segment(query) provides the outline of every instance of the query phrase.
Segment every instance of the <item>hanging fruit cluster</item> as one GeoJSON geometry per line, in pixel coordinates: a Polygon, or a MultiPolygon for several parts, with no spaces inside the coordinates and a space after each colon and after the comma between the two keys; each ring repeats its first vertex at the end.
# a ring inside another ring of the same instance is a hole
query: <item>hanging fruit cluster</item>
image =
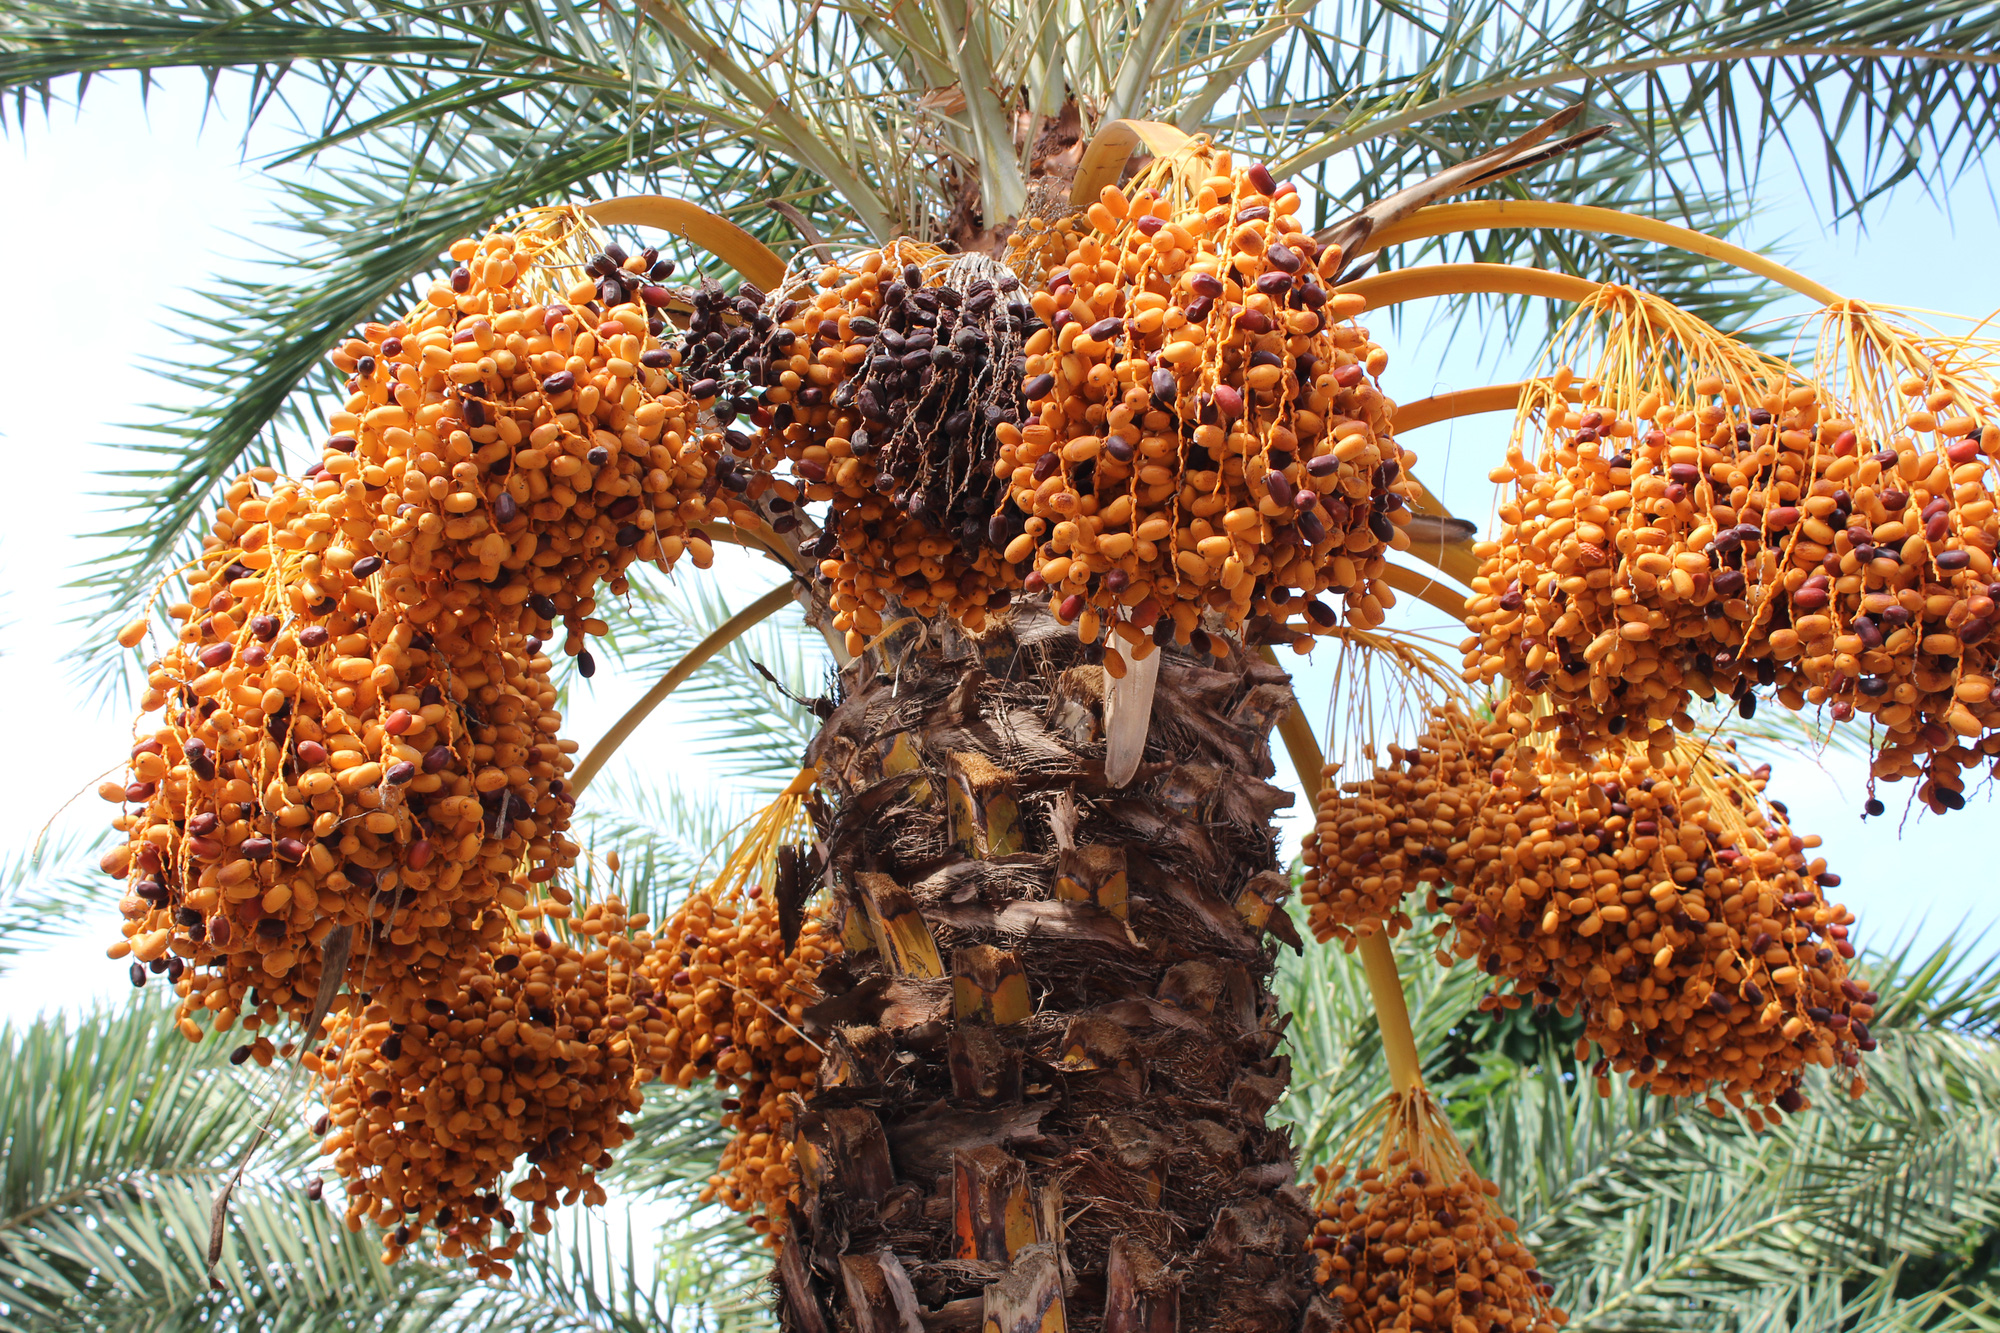
{"type": "Polygon", "coordinates": [[[836,547],[821,565],[837,589],[866,572],[877,588],[899,587],[896,595],[913,614],[948,612],[975,632],[983,627],[987,608],[1003,605],[1019,585],[1019,572],[1004,567],[1002,553],[1024,516],[1004,505],[1006,490],[994,473],[999,428],[1016,426],[1021,418],[1020,351],[1025,337],[1040,326],[1012,274],[993,261],[967,255],[925,271],[912,263],[884,290],[870,344],[869,357],[833,397],[839,407],[851,403],[860,423],[849,442],[855,456],[865,461],[850,482],[885,495],[889,508],[872,532],[844,486],[835,494],[828,526],[836,547]]]}
{"type": "MultiPolygon", "coordinates": [[[[163,971],[181,994],[184,1033],[299,1020],[311,1009],[331,932],[350,926],[343,1008],[332,1020],[345,1062],[320,1060],[335,1123],[367,1116],[366,1132],[338,1130],[354,1223],[367,1214],[391,1229],[390,1258],[427,1222],[486,1272],[512,1254],[512,1216],[494,1202],[493,1185],[524,1151],[535,1167],[512,1194],[534,1204],[534,1230],[558,1202],[602,1197],[592,1178],[619,1140],[641,1076],[660,1066],[669,1023],[631,1004],[642,947],[615,902],[570,921],[572,895],[554,879],[578,854],[567,836],[569,755],[540,638],[561,619],[580,653],[602,579],[617,592],[632,560],[710,556],[694,525],[748,513],[721,491],[717,437],[696,427],[700,400],[682,388],[663,331],[653,258],[597,247],[569,213],[551,212],[453,249],[460,266],[409,319],[370,327],[334,355],[351,389],[321,462],[297,482],[265,469],[233,485],[174,615],[179,639],[151,671],[144,706],[163,720],[134,747],[129,782],[106,784],[129,840],[104,865],[129,883],[119,956],[132,955],[135,983],[163,971]],[[589,273],[565,293],[546,289],[564,267],[589,273]],[[538,916],[566,939],[531,931],[538,916]]],[[[236,1054],[268,1062],[272,1043],[258,1035],[236,1054]]],[[[134,647],[147,633],[143,621],[120,637],[134,647]]]]}
{"type": "Polygon", "coordinates": [[[435,1228],[445,1257],[463,1257],[480,1277],[502,1277],[527,1232],[547,1233],[555,1208],[580,1201],[602,1205],[606,1194],[596,1178],[631,1132],[623,1118],[639,1110],[641,1080],[657,1063],[664,1022],[651,1020],[637,972],[646,937],[628,938],[628,930],[645,926],[615,899],[593,905],[569,924],[574,942],[541,931],[510,935],[462,961],[454,988],[400,1014],[379,1002],[357,1004],[331,1019],[326,1043],[304,1060],[320,1080],[326,1127],[321,1147],[345,1182],[349,1229],[371,1220],[387,1233],[384,1262],[394,1262],[428,1228],[435,1228]],[[500,1179],[525,1155],[529,1172],[502,1193],[500,1179]]]}
{"type": "Polygon", "coordinates": [[[1916,797],[1938,813],[1963,807],[1964,771],[1992,770],[2000,751],[2000,702],[1993,699],[1995,673],[2000,667],[2000,575],[1993,563],[2000,540],[1994,459],[2000,456],[2000,384],[1992,373],[1992,346],[1925,336],[1854,302],[1824,312],[1817,371],[1849,406],[1821,481],[1802,505],[1817,523],[1807,522],[1793,562],[1809,570],[1807,583],[1791,589],[1798,652],[1811,682],[1806,697],[1842,720],[1861,712],[1882,729],[1872,775],[1881,779],[1923,778],[1916,797]]]}
{"type": "Polygon", "coordinates": [[[526,1231],[547,1232],[555,1207],[604,1198],[596,1177],[630,1132],[623,1118],[638,1109],[642,1084],[657,1078],[686,1087],[713,1076],[725,1093],[723,1126],[733,1135],[702,1199],[757,1213],[750,1225],[776,1242],[794,1180],[790,1126],[794,1098],[811,1094],[820,1054],[799,1028],[822,960],[837,946],[808,915],[786,945],[774,895],[749,876],[800,870],[792,849],[776,843],[797,821],[809,772],[760,817],[715,883],[692,894],[657,935],[613,897],[573,914],[564,903],[530,903],[518,918],[545,917],[570,939],[511,924],[492,941],[469,951],[451,986],[410,1008],[355,1001],[329,1021],[330,1042],[306,1060],[320,1076],[327,1109],[322,1148],[346,1182],[350,1228],[370,1219],[390,1232],[384,1260],[396,1260],[426,1227],[435,1227],[445,1256],[464,1256],[479,1275],[504,1277],[526,1231]],[[530,1172],[502,1194],[499,1179],[524,1155],[530,1172]],[[524,1226],[516,1204],[533,1205],[524,1226]]]}
{"type": "Polygon", "coordinates": [[[848,634],[852,652],[879,630],[890,598],[912,615],[948,614],[976,631],[1020,582],[1000,561],[999,550],[1014,530],[1000,510],[1005,490],[992,474],[996,427],[1019,420],[1019,346],[1034,321],[1013,276],[997,264],[971,255],[950,260],[934,247],[900,241],[829,265],[761,300],[761,293],[703,291],[690,332],[690,373],[713,377],[746,404],[763,429],[753,457],[758,468],[787,463],[791,476],[771,478],[780,532],[796,525],[789,512],[804,501],[828,502],[821,538],[811,550],[830,585],[836,628],[848,634]]]}
{"type": "Polygon", "coordinates": [[[348,978],[395,1005],[419,1003],[467,947],[476,947],[489,909],[526,904],[525,882],[547,882],[575,857],[562,778],[569,766],[546,659],[517,634],[494,634],[488,624],[419,631],[381,589],[380,558],[337,515],[346,495],[335,478],[283,481],[266,469],[235,482],[189,582],[188,600],[168,608],[181,627],[176,643],[150,669],[142,708],[162,716],[134,745],[126,782],[107,782],[101,794],[126,808],[113,823],[129,840],[105,858],[105,870],[126,881],[124,937],[111,954],[132,957],[135,985],[163,971],[182,996],[182,1030],[199,1041],[198,1013],[225,1031],[241,1016],[247,1029],[306,1013],[318,986],[319,945],[337,925],[357,929],[348,978]]]}
{"type": "Polygon", "coordinates": [[[1662,755],[1691,723],[1688,696],[1729,696],[1747,718],[1764,688],[1790,709],[1825,704],[1838,721],[1866,712],[1884,727],[1877,777],[1926,776],[1920,797],[1939,810],[1963,804],[1960,773],[2000,753],[2000,705],[1992,701],[1996,521],[1989,454],[2000,451],[2000,425],[1982,425],[1992,392],[1895,343],[1934,373],[1903,378],[1898,389],[1922,401],[1887,424],[1652,298],[1609,287],[1580,314],[1565,351],[1579,353],[1596,337],[1606,349],[1590,379],[1578,383],[1568,363],[1523,404],[1524,427],[1539,411],[1545,435],[1533,460],[1517,441],[1494,478],[1515,485],[1467,605],[1466,676],[1547,695],[1561,720],[1558,742],[1578,754],[1628,734],[1662,755]]]}
{"type": "Polygon", "coordinates": [[[711,1076],[725,1093],[723,1126],[733,1134],[701,1201],[719,1200],[737,1211],[753,1212],[751,1227],[775,1239],[783,1235],[785,1204],[794,1182],[790,1097],[811,1095],[821,1054],[800,1030],[821,961],[838,943],[823,935],[819,921],[807,918],[794,945],[785,945],[772,896],[754,885],[737,902],[697,893],[673,916],[645,967],[651,999],[670,1023],[661,1057],[660,1076],[684,1086],[711,1076]]]}
{"type": "Polygon", "coordinates": [[[1028,521],[1004,553],[1087,641],[1113,631],[1141,658],[1152,650],[1147,636],[1188,643],[1209,611],[1233,632],[1253,623],[1262,637],[1299,644],[1338,619],[1321,594],[1345,595],[1349,622],[1372,627],[1394,598],[1378,581],[1388,549],[1404,546],[1411,457],[1390,436],[1392,405],[1370,382],[1387,357],[1351,320],[1362,300],[1328,293],[1327,279],[1342,262],[1338,247],[1321,251],[1296,218],[1299,196],[1260,165],[1232,171],[1228,155],[1204,148],[1161,161],[1124,188],[1106,187],[1069,251],[1031,300],[1046,325],[1025,342],[1028,425],[1001,427],[998,469],[1028,521]]]}
{"type": "Polygon", "coordinates": [[[362,526],[385,565],[386,587],[420,627],[444,619],[473,619],[549,639],[561,623],[566,653],[583,655],[587,635],[606,632],[595,606],[600,585],[622,594],[629,565],[643,559],[669,569],[684,552],[705,568],[713,552],[697,525],[750,516],[729,481],[720,433],[698,420],[715,387],[678,374],[678,345],[662,341],[670,264],[650,250],[634,256],[595,236],[566,209],[527,214],[518,229],[454,244],[458,267],[431,288],[427,304],[406,320],[366,326],[333,357],[350,376],[346,411],[336,414],[320,468],[344,484],[340,520],[362,526]]]}
{"type": "Polygon", "coordinates": [[[1496,541],[1479,548],[1485,559],[1467,607],[1467,676],[1548,695],[1562,724],[1557,740],[1575,754],[1627,736],[1664,753],[1677,725],[1686,726],[1689,694],[1743,696],[1773,686],[1791,707],[1803,706],[1805,680],[1769,640],[1785,618],[1780,589],[1802,495],[1815,479],[1820,409],[1815,391],[1788,378],[1785,369],[1653,297],[1610,286],[1580,310],[1565,333],[1564,353],[1581,362],[1595,339],[1603,348],[1592,375],[1579,383],[1568,362],[1524,402],[1516,439],[1494,479],[1514,484],[1496,541]],[[1526,455],[1519,437],[1540,410],[1544,437],[1534,459],[1526,455]]]}
{"type": "MultiPolygon", "coordinates": [[[[1432,890],[1428,905],[1453,917],[1454,951],[1512,987],[1481,1002],[1489,1010],[1533,1000],[1585,1017],[1585,1038],[1603,1053],[1594,1071],[1604,1092],[1612,1072],[1660,1095],[1690,1096],[1717,1091],[1733,1105],[1755,1100],[1768,1118],[1805,1108],[1800,1078],[1808,1065],[1852,1070],[1874,1043],[1867,1029],[1877,997],[1849,974],[1851,912],[1826,902],[1822,891],[1839,883],[1821,858],[1807,858],[1820,839],[1792,832],[1782,806],[1760,799],[1767,770],[1746,774],[1711,752],[1684,747],[1657,764],[1622,746],[1579,768],[1553,753],[1522,743],[1499,757],[1468,829],[1444,851],[1450,893],[1432,890]]],[[[1527,719],[1509,719],[1524,736],[1527,719]]]]}
{"type": "Polygon", "coordinates": [[[1805,1108],[1799,1080],[1807,1064],[1852,1069],[1874,1044],[1867,1029],[1877,997],[1848,973],[1853,915],[1822,896],[1840,880],[1810,853],[1820,839],[1791,832],[1783,806],[1761,800],[1767,769],[1746,774],[1714,753],[1684,743],[1657,761],[1632,744],[1577,763],[1560,750],[1534,745],[1535,723],[1508,699],[1493,722],[1472,721],[1454,703],[1437,706],[1425,735],[1363,781],[1321,789],[1315,830],[1307,836],[1304,896],[1316,936],[1348,940],[1409,928],[1402,895],[1428,882],[1427,907],[1452,917],[1437,933],[1455,934],[1454,951],[1512,987],[1481,1002],[1486,1011],[1531,1000],[1585,1016],[1585,1040],[1600,1047],[1600,1089],[1613,1071],[1658,1094],[1688,1096],[1717,1090],[1734,1105],[1752,1098],[1771,1116],[1805,1108]]]}
{"type": "Polygon", "coordinates": [[[804,914],[794,927],[797,938],[787,942],[778,890],[803,900],[802,859],[785,838],[800,828],[802,801],[818,775],[808,768],[764,811],[711,885],[689,896],[663,929],[640,969],[643,988],[667,1024],[653,1056],[659,1077],[685,1088],[698,1079],[714,1078],[724,1095],[723,1127],[732,1132],[718,1170],[700,1198],[751,1213],[750,1226],[774,1242],[784,1235],[785,1207],[795,1181],[791,1127],[794,1099],[811,1095],[822,1053],[801,1029],[806,1008],[819,997],[815,983],[821,963],[840,946],[816,915],[804,914]]]}
{"type": "Polygon", "coordinates": [[[1375,766],[1371,777],[1335,786],[1339,765],[1323,769],[1315,826],[1304,838],[1301,901],[1307,906],[1309,927],[1322,943],[1337,938],[1348,945],[1385,929],[1393,937],[1412,926],[1402,900],[1421,883],[1437,884],[1471,869],[1448,852],[1464,843],[1484,804],[1494,798],[1491,771],[1495,756],[1513,744],[1513,735],[1503,723],[1473,720],[1455,704],[1436,707],[1423,736],[1410,747],[1388,744],[1389,763],[1375,766]]]}
{"type": "Polygon", "coordinates": [[[1493,1204],[1499,1188],[1476,1174],[1429,1095],[1419,1088],[1408,1095],[1392,1095],[1356,1128],[1355,1135],[1383,1134],[1372,1164],[1355,1168],[1350,1181],[1347,1160],[1316,1169],[1318,1213],[1313,1242],[1319,1284],[1343,1312],[1347,1327],[1361,1333],[1392,1329],[1434,1329],[1444,1333],[1553,1333],[1568,1317],[1548,1303],[1554,1288],[1543,1281],[1529,1252],[1517,1241],[1516,1224],[1493,1204]]]}

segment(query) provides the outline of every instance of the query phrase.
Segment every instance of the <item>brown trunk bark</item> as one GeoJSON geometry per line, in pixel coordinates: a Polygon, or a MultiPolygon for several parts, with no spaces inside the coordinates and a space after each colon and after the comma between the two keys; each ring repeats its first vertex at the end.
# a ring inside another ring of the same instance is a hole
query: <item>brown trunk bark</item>
{"type": "Polygon", "coordinates": [[[1102,676],[1067,628],[1030,614],[971,642],[950,630],[911,631],[848,671],[844,696],[812,750],[832,812],[825,839],[846,949],[819,977],[826,998],[807,1018],[827,1054],[817,1094],[797,1114],[802,1186],[777,1276],[784,1326],[797,1332],[974,1329],[989,1333],[1244,1331],[1284,1333],[1334,1322],[1311,1288],[1306,1246],[1312,1224],[1287,1135],[1264,1119],[1288,1080],[1280,1014],[1270,988],[1278,934],[1293,942],[1270,819],[1291,798],[1270,783],[1269,729],[1292,700],[1284,675],[1237,650],[1226,660],[1173,654],[1163,665],[1145,763],[1130,787],[1108,791],[1103,780],[1102,676]]]}

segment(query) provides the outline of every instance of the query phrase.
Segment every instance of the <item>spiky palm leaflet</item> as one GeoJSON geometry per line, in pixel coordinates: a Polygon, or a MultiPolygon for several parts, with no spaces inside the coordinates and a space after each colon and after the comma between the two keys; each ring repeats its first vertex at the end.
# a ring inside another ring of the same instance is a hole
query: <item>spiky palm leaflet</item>
{"type": "Polygon", "coordinates": [[[294,1331],[488,1328],[498,1319],[524,1327],[639,1333],[693,1322],[726,1331],[762,1323],[753,1240],[740,1221],[692,1206],[719,1150],[713,1090],[654,1089],[635,1124],[637,1138],[608,1180],[617,1196],[608,1215],[577,1215],[524,1250],[511,1282],[481,1284],[450,1263],[421,1259],[393,1268],[382,1265],[373,1237],[347,1231],[337,1210],[338,1185],[321,1202],[308,1082],[290,1065],[235,1064],[227,1037],[190,1046],[154,986],[123,1002],[0,1029],[0,1144],[0,1319],[9,1329],[123,1331],[217,1327],[294,1331]],[[232,1195],[218,1286],[210,1290],[205,1259],[214,1193],[247,1156],[250,1171],[232,1195]],[[648,1207],[624,1217],[636,1199],[648,1207]]]}

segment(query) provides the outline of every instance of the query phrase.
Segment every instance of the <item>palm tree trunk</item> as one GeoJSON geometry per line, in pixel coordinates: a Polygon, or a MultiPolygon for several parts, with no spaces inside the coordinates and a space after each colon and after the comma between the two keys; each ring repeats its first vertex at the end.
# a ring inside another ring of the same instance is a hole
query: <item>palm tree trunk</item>
{"type": "Polygon", "coordinates": [[[1227,659],[1171,654],[1162,668],[1145,763],[1127,789],[1105,787],[1101,672],[1070,630],[1042,614],[1019,614],[974,642],[939,624],[911,630],[848,668],[842,699],[810,753],[834,808],[824,839],[847,948],[822,974],[810,1030],[826,1052],[818,1090],[797,1116],[801,1188],[777,1274],[785,1326],[798,1333],[1097,1330],[1128,1333],[1333,1327],[1336,1316],[1313,1296],[1306,1246],[1312,1226],[1288,1135],[1265,1120],[1290,1077],[1271,980],[1278,936],[1295,946],[1270,819],[1291,797],[1271,784],[1270,728],[1292,701],[1284,674],[1235,648],[1227,659]]]}

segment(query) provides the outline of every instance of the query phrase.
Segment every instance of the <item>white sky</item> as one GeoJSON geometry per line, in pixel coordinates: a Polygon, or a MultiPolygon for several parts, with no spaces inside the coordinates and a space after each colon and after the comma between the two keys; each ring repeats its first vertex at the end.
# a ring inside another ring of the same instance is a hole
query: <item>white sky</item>
{"type": "MultiPolygon", "coordinates": [[[[256,168],[242,164],[232,105],[204,113],[197,79],[167,78],[144,108],[132,87],[94,86],[82,118],[65,111],[0,144],[0,254],[7,255],[8,316],[0,319],[0,363],[12,368],[0,404],[0,440],[19,486],[0,523],[0,698],[11,700],[9,762],[0,766],[0,849],[28,845],[43,827],[90,829],[107,813],[93,789],[130,743],[128,707],[97,708],[62,659],[76,639],[65,585],[92,549],[81,537],[102,525],[99,472],[122,465],[115,444],[134,438],[126,426],[167,393],[143,363],[177,353],[170,309],[217,272],[239,272],[271,209],[256,168]]],[[[1834,755],[1821,768],[1803,760],[1782,764],[1770,792],[1791,805],[1795,828],[1821,833],[1865,945],[1919,932],[1926,943],[1991,926],[2000,915],[1989,843],[1991,808],[1981,791],[1962,815],[1913,822],[1899,837],[1893,820],[1859,821],[1863,765],[1834,755]]],[[[1747,244],[1790,244],[1794,266],[1846,293],[1908,305],[1982,314],[2000,307],[2000,227],[1990,195],[1965,191],[1955,221],[1915,197],[1875,222],[1874,234],[1827,237],[1794,182],[1779,181],[1747,244]]],[[[125,970],[101,954],[116,928],[110,889],[95,934],[16,963],[0,981],[0,1016],[19,1017],[121,991],[125,970]]],[[[1533,347],[1497,357],[1468,335],[1426,334],[1422,313],[1413,311],[1398,339],[1378,335],[1392,351],[1388,390],[1401,401],[1526,373],[1533,347]]],[[[1483,476],[1504,437],[1505,419],[1483,416],[1412,434],[1421,474],[1456,512],[1479,518],[1490,510],[1492,489],[1483,476]]],[[[601,671],[590,693],[575,697],[567,729],[587,746],[649,682],[618,680],[601,671]]],[[[667,714],[650,721],[628,750],[656,756],[687,753],[675,740],[696,734],[667,714]]],[[[1300,677],[1310,714],[1323,712],[1322,665],[1300,677]]],[[[744,565],[734,576],[748,597],[770,585],[770,573],[744,565]]],[[[1894,807],[1904,789],[1884,791],[1894,807]]]]}

